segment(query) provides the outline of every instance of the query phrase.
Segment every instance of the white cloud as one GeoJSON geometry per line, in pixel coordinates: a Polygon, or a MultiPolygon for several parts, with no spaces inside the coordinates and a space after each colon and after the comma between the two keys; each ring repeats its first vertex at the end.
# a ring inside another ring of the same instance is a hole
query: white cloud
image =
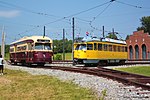
{"type": "Polygon", "coordinates": [[[19,15],[20,11],[16,10],[13,10],[9,11],[0,11],[0,17],[9,18],[15,17],[19,15]]]}

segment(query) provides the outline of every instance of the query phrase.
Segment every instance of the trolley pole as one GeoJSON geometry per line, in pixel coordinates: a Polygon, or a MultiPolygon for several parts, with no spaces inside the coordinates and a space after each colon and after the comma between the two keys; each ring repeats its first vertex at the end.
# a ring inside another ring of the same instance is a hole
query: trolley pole
{"type": "Polygon", "coordinates": [[[113,35],[115,34],[114,29],[113,27],[112,31],[113,35]]]}
{"type": "Polygon", "coordinates": [[[72,45],[72,54],[73,66],[74,64],[74,16],[72,19],[72,38],[73,36],[72,45]]]}
{"type": "Polygon", "coordinates": [[[105,34],[104,36],[105,33],[104,32],[104,26],[102,27],[103,29],[103,38],[105,38],[105,34]]]}
{"type": "Polygon", "coordinates": [[[63,62],[65,59],[65,29],[63,29],[63,62]]]}
{"type": "Polygon", "coordinates": [[[2,58],[6,57],[5,56],[5,36],[4,31],[4,27],[3,25],[2,32],[2,39],[1,52],[2,58]]]}

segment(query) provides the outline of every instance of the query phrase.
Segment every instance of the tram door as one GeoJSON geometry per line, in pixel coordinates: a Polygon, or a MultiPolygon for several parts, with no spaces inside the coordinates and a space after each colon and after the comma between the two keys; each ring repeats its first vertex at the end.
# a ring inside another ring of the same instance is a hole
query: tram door
{"type": "Polygon", "coordinates": [[[31,52],[32,48],[32,45],[33,47],[32,43],[28,43],[28,52],[26,56],[28,57],[25,57],[29,60],[31,57],[32,59],[32,50],[31,52]]]}

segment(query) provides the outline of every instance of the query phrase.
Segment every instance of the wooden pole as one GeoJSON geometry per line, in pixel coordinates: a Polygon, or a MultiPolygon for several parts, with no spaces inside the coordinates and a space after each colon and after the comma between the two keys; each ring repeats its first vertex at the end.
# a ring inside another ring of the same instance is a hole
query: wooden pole
{"type": "Polygon", "coordinates": [[[5,56],[5,36],[4,31],[4,27],[3,25],[2,32],[2,41],[1,50],[1,54],[4,59],[5,56]]]}

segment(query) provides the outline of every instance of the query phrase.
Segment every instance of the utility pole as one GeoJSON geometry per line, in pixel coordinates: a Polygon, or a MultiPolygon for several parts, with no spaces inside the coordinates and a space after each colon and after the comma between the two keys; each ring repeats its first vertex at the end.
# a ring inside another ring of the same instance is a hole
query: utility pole
{"type": "Polygon", "coordinates": [[[74,64],[74,16],[72,19],[72,38],[73,36],[72,45],[72,54],[73,66],[74,64]]]}
{"type": "Polygon", "coordinates": [[[2,32],[2,39],[1,52],[2,58],[6,57],[5,56],[5,36],[4,31],[4,27],[3,25],[2,32]]]}
{"type": "Polygon", "coordinates": [[[45,36],[45,25],[44,28],[43,39],[45,36]]]}
{"type": "Polygon", "coordinates": [[[63,29],[63,62],[65,59],[65,29],[63,29]]]}

